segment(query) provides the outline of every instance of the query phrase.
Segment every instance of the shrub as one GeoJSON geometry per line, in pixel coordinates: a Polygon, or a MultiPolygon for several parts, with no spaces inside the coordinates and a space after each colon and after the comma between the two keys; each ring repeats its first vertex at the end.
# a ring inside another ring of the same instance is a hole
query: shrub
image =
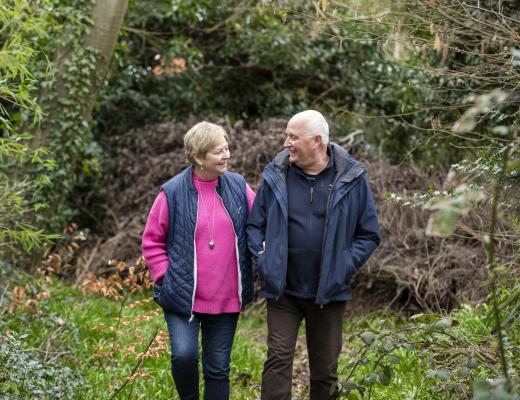
{"type": "Polygon", "coordinates": [[[62,366],[54,362],[45,360],[48,354],[38,349],[26,348],[25,340],[29,335],[21,335],[14,332],[0,334],[0,400],[37,399],[77,399],[76,394],[83,381],[82,377],[75,371],[66,366],[62,366]],[[45,354],[43,360],[41,352],[45,354]]]}

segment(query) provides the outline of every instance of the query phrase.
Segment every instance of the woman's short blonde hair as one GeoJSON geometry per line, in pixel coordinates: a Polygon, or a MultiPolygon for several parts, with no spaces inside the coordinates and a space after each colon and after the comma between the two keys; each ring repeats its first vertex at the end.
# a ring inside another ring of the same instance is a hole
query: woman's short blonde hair
{"type": "Polygon", "coordinates": [[[229,138],[224,128],[216,124],[215,124],[204,121],[193,126],[184,136],[184,150],[187,160],[192,164],[196,164],[195,156],[205,157],[208,151],[215,147],[219,138],[223,135],[229,143],[229,138]]]}

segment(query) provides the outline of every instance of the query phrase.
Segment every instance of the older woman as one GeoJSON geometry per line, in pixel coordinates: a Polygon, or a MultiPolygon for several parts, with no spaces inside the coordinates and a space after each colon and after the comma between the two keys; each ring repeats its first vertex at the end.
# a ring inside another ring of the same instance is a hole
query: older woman
{"type": "Polygon", "coordinates": [[[253,298],[253,284],[250,255],[247,247],[245,230],[246,222],[255,195],[242,176],[227,171],[227,164],[230,157],[227,134],[221,126],[202,121],[190,129],[184,137],[184,152],[191,165],[163,185],[150,211],[142,240],[142,250],[154,283],[154,299],[163,308],[170,339],[172,374],[180,399],[199,399],[199,354],[198,343],[199,329],[202,334],[202,365],[204,380],[204,399],[229,399],[229,385],[230,355],[239,313],[253,298]]]}

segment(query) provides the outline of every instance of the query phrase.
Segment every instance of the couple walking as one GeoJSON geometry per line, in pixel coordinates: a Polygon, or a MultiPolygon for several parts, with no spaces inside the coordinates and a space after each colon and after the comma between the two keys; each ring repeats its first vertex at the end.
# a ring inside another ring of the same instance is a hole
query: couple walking
{"type": "Polygon", "coordinates": [[[230,155],[227,132],[218,125],[202,122],[189,129],[184,138],[184,150],[190,166],[162,185],[149,214],[143,236],[142,249],[154,283],[153,298],[163,309],[171,344],[171,369],[177,391],[182,400],[199,399],[199,330],[202,337],[202,366],[204,381],[204,400],[229,399],[230,356],[239,314],[254,296],[252,259],[262,283],[260,293],[267,301],[268,353],[262,377],[262,399],[291,399],[293,357],[300,323],[305,319],[310,372],[310,400],[334,398],[332,387],[337,386],[337,366],[342,343],[342,323],[346,302],[350,297],[349,279],[367,260],[380,241],[376,210],[364,167],[339,146],[329,141],[329,127],[322,114],[311,109],[292,116],[287,124],[284,148],[262,172],[263,181],[256,195],[240,175],[226,171],[230,155]]]}

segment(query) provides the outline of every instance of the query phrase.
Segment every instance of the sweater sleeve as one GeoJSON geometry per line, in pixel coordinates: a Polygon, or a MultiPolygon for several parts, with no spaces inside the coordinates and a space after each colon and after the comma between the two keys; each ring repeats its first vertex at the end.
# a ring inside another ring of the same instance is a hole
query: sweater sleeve
{"type": "Polygon", "coordinates": [[[156,283],[161,280],[165,273],[169,264],[166,247],[166,241],[168,229],[168,206],[165,193],[161,190],[155,200],[148,216],[142,239],[142,252],[150,273],[153,282],[156,283]]]}
{"type": "Polygon", "coordinates": [[[255,199],[256,194],[255,193],[247,183],[246,184],[246,194],[248,202],[249,211],[250,213],[255,199]]]}

